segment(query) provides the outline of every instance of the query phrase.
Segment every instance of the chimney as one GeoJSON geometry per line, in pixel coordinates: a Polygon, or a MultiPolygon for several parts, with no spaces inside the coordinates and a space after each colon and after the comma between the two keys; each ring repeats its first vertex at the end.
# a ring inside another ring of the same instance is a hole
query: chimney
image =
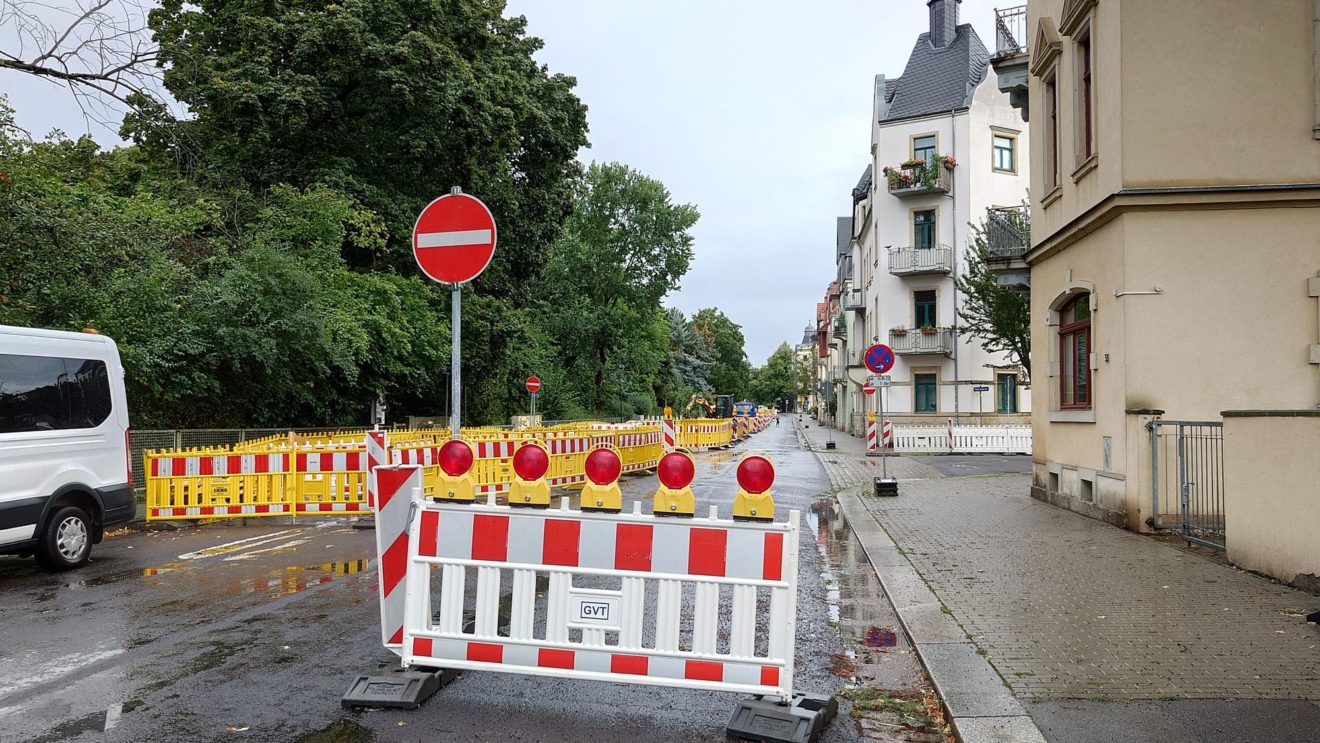
{"type": "Polygon", "coordinates": [[[954,39],[959,19],[959,6],[962,0],[928,0],[930,29],[929,34],[930,41],[936,48],[949,46],[954,39]]]}

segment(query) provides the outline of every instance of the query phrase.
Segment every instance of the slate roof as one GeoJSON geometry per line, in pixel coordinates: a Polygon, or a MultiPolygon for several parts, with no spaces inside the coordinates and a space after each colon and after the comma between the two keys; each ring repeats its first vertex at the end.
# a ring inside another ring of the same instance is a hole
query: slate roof
{"type": "Polygon", "coordinates": [[[853,217],[838,217],[836,227],[836,256],[841,256],[845,255],[849,252],[850,244],[853,234],[853,217]]]}
{"type": "Polygon", "coordinates": [[[974,89],[984,79],[989,63],[989,53],[970,24],[957,25],[957,35],[947,47],[937,48],[930,43],[930,33],[922,33],[918,38],[901,78],[885,81],[885,96],[890,105],[883,120],[889,121],[946,112],[969,107],[974,89]]]}
{"type": "Polygon", "coordinates": [[[866,198],[869,192],[872,180],[872,165],[868,163],[857,185],[852,191],[853,202],[856,203],[866,198]]]}

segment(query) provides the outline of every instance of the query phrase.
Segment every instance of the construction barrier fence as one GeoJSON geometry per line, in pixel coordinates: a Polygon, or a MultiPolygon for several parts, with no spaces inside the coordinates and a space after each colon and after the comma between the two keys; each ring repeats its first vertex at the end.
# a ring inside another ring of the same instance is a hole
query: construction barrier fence
{"type": "MultiPolygon", "coordinates": [[[[286,432],[265,435],[223,445],[144,451],[142,458],[148,520],[180,520],[277,515],[363,515],[371,513],[367,497],[365,429],[343,429],[308,433],[286,432]]],[[[568,487],[585,483],[585,457],[594,447],[611,446],[619,452],[624,474],[653,470],[665,450],[664,424],[657,419],[621,423],[584,422],[521,430],[494,428],[464,429],[460,437],[474,448],[473,478],[479,495],[506,493],[514,477],[511,457],[519,444],[532,440],[544,445],[550,456],[549,486],[568,487]]],[[[426,494],[431,494],[439,474],[439,448],[450,439],[449,431],[434,429],[388,430],[386,455],[390,464],[420,465],[426,494]]],[[[673,422],[678,446],[695,451],[723,448],[733,443],[734,425],[749,431],[762,430],[769,418],[760,416],[738,423],[736,419],[689,419],[673,422]]]]}

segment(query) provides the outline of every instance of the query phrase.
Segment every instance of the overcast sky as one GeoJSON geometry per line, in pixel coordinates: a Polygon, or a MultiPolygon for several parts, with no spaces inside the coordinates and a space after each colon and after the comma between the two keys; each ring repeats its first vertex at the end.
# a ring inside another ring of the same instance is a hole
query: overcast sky
{"type": "MultiPolygon", "coordinates": [[[[527,16],[530,33],[546,41],[539,58],[553,70],[578,77],[578,94],[588,106],[591,149],[582,153],[582,160],[620,161],[664,182],[676,201],[696,204],[703,216],[695,229],[695,261],[669,302],[688,313],[715,305],[743,327],[752,364],[761,365],[781,341],[796,345],[834,273],[835,218],[851,214],[850,193],[868,162],[873,75],[899,76],[917,37],[928,25],[926,0],[509,0],[509,13],[527,16]]],[[[994,46],[992,1],[965,0],[960,11],[989,47],[994,46]]]]}
{"type": "MultiPolygon", "coordinates": [[[[620,161],[664,182],[676,201],[696,204],[703,216],[695,229],[695,261],[668,303],[689,313],[716,305],[744,329],[751,363],[761,365],[780,342],[797,343],[834,273],[834,218],[850,214],[850,192],[868,162],[872,82],[874,74],[900,75],[917,35],[927,29],[927,0],[509,0],[509,13],[527,16],[530,32],[546,41],[538,58],[554,71],[577,77],[577,93],[588,106],[591,148],[581,153],[582,160],[620,161]]],[[[118,142],[113,133],[94,124],[89,128],[66,90],[14,72],[0,72],[0,93],[8,94],[20,124],[39,137],[56,126],[72,136],[89,132],[105,145],[118,142]]],[[[974,25],[986,46],[993,46],[993,1],[965,0],[961,19],[974,25]]]]}

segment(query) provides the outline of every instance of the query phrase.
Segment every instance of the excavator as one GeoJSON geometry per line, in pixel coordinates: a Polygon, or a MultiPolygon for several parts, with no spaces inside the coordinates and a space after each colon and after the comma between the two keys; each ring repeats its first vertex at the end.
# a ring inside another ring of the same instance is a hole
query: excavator
{"type": "Polygon", "coordinates": [[[729,418],[733,416],[733,399],[731,395],[715,395],[713,403],[700,393],[692,395],[682,412],[682,417],[690,417],[695,407],[700,417],[711,418],[729,418]]]}

